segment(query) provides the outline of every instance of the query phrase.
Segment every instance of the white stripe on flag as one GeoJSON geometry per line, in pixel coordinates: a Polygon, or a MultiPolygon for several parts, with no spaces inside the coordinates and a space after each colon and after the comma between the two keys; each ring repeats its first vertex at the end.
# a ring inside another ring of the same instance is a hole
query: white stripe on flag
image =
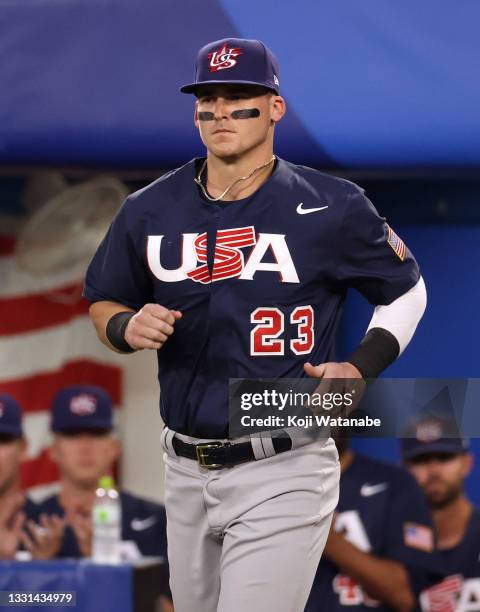
{"type": "Polygon", "coordinates": [[[46,276],[32,276],[19,268],[14,256],[0,257],[0,277],[2,281],[0,284],[0,298],[13,297],[21,297],[51,291],[69,285],[82,282],[85,274],[85,270],[68,270],[46,276]]]}
{"type": "Polygon", "coordinates": [[[23,418],[23,427],[25,436],[28,440],[27,459],[31,459],[40,455],[43,450],[51,444],[52,438],[50,431],[50,412],[47,410],[40,412],[26,413],[23,418]]]}
{"type": "Polygon", "coordinates": [[[97,337],[92,324],[88,316],[81,316],[69,323],[37,332],[32,332],[5,338],[0,338],[0,381],[53,371],[60,368],[64,363],[74,359],[83,358],[94,359],[102,363],[120,366],[125,364],[125,357],[111,351],[101,344],[97,337]]]}

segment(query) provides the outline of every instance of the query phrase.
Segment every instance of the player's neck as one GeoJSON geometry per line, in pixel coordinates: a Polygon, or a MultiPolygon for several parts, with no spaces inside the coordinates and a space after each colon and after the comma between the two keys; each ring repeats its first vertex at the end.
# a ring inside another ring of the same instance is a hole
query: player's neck
{"type": "Polygon", "coordinates": [[[240,181],[230,189],[223,199],[227,201],[242,199],[251,196],[267,180],[273,171],[274,163],[270,163],[263,168],[258,167],[272,160],[273,152],[270,144],[252,150],[238,158],[223,159],[209,153],[207,165],[207,191],[213,197],[218,197],[231,185],[241,177],[247,176],[256,168],[260,168],[247,180],[240,181]]]}
{"type": "Polygon", "coordinates": [[[60,486],[59,500],[60,504],[66,511],[80,507],[81,508],[88,509],[92,507],[95,497],[96,487],[82,487],[73,482],[65,479],[61,479],[60,486]]]}
{"type": "Polygon", "coordinates": [[[467,525],[472,513],[472,505],[464,495],[461,496],[443,509],[433,510],[432,514],[438,540],[438,549],[448,549],[457,546],[463,539],[467,525]]]}

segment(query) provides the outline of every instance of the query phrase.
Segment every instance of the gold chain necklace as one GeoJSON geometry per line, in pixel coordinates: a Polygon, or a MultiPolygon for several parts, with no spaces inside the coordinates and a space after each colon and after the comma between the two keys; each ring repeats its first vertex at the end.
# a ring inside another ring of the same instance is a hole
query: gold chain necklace
{"type": "Polygon", "coordinates": [[[241,177],[235,180],[219,197],[215,198],[211,197],[207,192],[201,180],[201,176],[205,168],[207,163],[207,159],[206,158],[198,174],[194,179],[195,183],[200,186],[203,194],[207,199],[213,202],[216,202],[223,199],[226,194],[239,182],[242,181],[247,180],[253,176],[257,171],[262,169],[266,167],[272,163],[276,159],[274,154],[271,159],[265,163],[261,165],[256,167],[251,173],[246,176],[241,177]]]}

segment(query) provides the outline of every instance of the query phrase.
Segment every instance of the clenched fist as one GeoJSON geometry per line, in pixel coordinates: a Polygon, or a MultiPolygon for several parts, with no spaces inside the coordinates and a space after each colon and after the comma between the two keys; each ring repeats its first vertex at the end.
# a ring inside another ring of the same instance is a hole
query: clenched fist
{"type": "Polygon", "coordinates": [[[125,330],[125,339],[130,346],[135,349],[152,349],[156,350],[160,349],[163,345],[174,332],[174,323],[182,317],[182,312],[175,310],[170,310],[158,304],[147,304],[131,318],[125,330]]]}

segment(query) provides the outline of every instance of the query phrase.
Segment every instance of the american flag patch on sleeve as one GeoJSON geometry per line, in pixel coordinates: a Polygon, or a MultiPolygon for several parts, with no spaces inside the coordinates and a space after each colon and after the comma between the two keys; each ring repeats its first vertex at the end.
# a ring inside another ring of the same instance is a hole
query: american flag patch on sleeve
{"type": "Polygon", "coordinates": [[[404,541],[405,545],[411,547],[419,549],[430,553],[433,549],[433,530],[429,527],[414,523],[405,523],[403,527],[404,541]]]}
{"type": "Polygon", "coordinates": [[[406,246],[397,234],[387,224],[388,234],[387,239],[388,243],[399,258],[403,261],[406,255],[406,246]]]}

